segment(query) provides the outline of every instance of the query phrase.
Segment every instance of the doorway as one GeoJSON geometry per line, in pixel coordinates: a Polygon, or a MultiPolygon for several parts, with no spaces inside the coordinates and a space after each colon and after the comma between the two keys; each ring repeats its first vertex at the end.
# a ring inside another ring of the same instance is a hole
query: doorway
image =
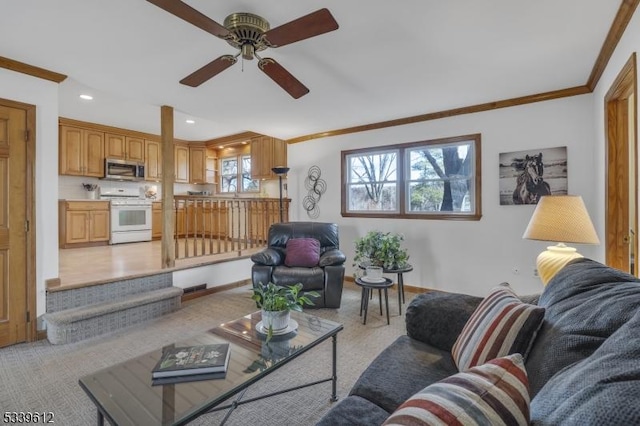
{"type": "Polygon", "coordinates": [[[0,99],[0,347],[36,339],[35,239],[34,224],[34,173],[35,145],[35,106],[0,99]]]}
{"type": "Polygon", "coordinates": [[[605,204],[605,256],[607,265],[638,276],[637,256],[638,248],[637,234],[638,224],[638,188],[637,125],[636,54],[634,53],[629,59],[605,96],[606,187],[605,204]]]}

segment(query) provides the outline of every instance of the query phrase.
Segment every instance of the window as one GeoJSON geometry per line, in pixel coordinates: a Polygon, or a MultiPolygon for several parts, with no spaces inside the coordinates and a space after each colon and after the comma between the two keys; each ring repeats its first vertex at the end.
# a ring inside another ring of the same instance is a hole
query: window
{"type": "Polygon", "coordinates": [[[342,208],[342,216],[369,217],[395,217],[402,218],[480,220],[481,214],[480,189],[481,170],[480,165],[480,135],[476,134],[428,141],[347,151],[342,152],[343,199],[342,208]]]}
{"type": "Polygon", "coordinates": [[[225,193],[248,192],[259,192],[259,181],[251,178],[251,159],[250,155],[243,155],[239,156],[221,158],[220,192],[225,193]],[[241,182],[241,186],[238,190],[238,182],[241,182]]]}

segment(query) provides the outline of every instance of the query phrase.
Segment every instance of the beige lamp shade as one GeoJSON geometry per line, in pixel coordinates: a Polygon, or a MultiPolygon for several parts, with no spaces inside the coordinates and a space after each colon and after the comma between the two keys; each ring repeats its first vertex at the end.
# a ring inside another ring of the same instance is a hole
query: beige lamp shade
{"type": "Polygon", "coordinates": [[[537,240],[558,242],[558,246],[551,246],[537,257],[537,268],[542,281],[545,286],[553,276],[572,259],[583,257],[573,247],[568,247],[563,243],[599,244],[599,240],[594,227],[581,196],[565,195],[567,196],[545,196],[541,197],[522,238],[537,240]]]}

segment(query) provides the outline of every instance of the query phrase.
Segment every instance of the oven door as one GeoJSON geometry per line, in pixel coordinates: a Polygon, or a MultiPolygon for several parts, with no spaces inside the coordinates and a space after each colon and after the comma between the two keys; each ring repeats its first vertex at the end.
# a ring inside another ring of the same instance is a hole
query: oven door
{"type": "Polygon", "coordinates": [[[111,205],[111,243],[114,244],[122,242],[147,241],[151,241],[151,224],[152,210],[151,205],[111,205]]]}

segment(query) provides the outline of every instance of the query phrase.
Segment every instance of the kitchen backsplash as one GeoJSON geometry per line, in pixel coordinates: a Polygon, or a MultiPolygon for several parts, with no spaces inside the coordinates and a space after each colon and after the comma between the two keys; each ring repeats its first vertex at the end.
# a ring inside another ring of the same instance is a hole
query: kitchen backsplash
{"type": "MultiPolygon", "coordinates": [[[[160,199],[162,192],[161,184],[157,182],[124,182],[103,180],[95,178],[60,175],[58,181],[60,199],[89,199],[88,192],[83,188],[83,183],[99,185],[100,191],[113,190],[117,188],[132,189],[141,189],[143,192],[152,187],[156,187],[156,199],[160,199]]],[[[188,191],[210,191],[214,196],[216,193],[215,185],[196,185],[177,183],[174,186],[174,195],[188,195],[188,191]]],[[[277,179],[272,181],[261,181],[261,192],[255,194],[255,197],[266,197],[277,198],[279,195],[279,188],[277,179]]],[[[285,188],[282,195],[285,197],[289,196],[285,188]]],[[[283,187],[286,188],[286,179],[283,183],[283,187]]],[[[248,193],[244,196],[251,196],[248,193]]]]}
{"type": "MultiPolygon", "coordinates": [[[[160,184],[156,182],[127,182],[111,181],[94,178],[60,175],[58,180],[59,190],[59,199],[88,199],[89,197],[87,192],[82,185],[84,183],[98,185],[100,191],[104,191],[113,190],[117,188],[132,189],[139,189],[144,192],[152,187],[156,187],[156,199],[160,199],[162,193],[162,189],[160,184]]],[[[174,186],[174,195],[187,195],[187,191],[201,191],[206,190],[215,193],[215,185],[196,185],[176,183],[174,186]]]]}

